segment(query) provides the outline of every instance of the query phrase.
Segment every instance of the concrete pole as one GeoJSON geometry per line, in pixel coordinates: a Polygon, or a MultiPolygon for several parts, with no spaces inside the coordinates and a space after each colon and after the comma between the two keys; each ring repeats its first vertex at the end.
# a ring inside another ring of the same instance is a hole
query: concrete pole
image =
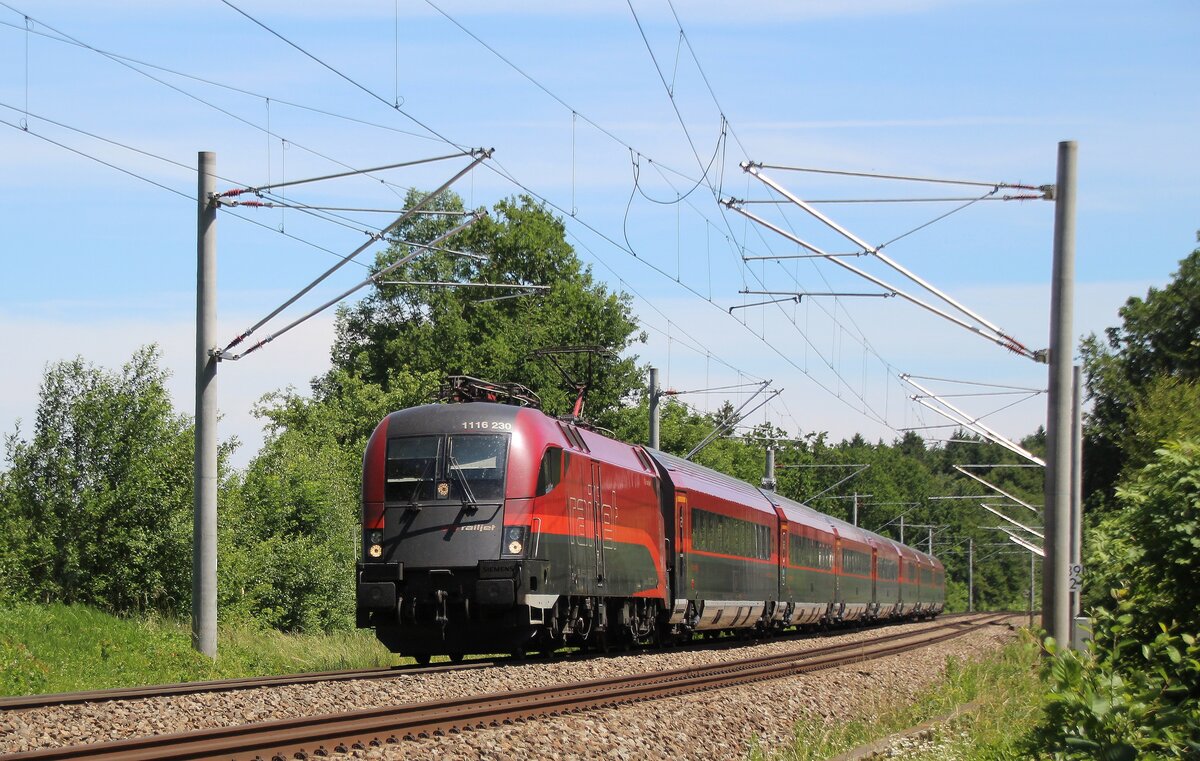
{"type": "Polygon", "coordinates": [[[762,482],[762,489],[769,491],[775,491],[777,487],[775,468],[775,451],[773,443],[768,443],[766,449],[766,459],[764,475],[762,482]]]}
{"type": "Polygon", "coordinates": [[[1071,423],[1075,230],[1076,142],[1067,141],[1059,143],[1055,197],[1056,201],[1051,296],[1046,465],[1044,495],[1044,521],[1045,529],[1043,578],[1042,625],[1061,647],[1070,645],[1069,571],[1071,548],[1071,423]]]}
{"type": "MultiPolygon", "coordinates": [[[[1075,364],[1073,376],[1072,445],[1071,553],[1070,563],[1073,568],[1077,567],[1082,571],[1082,469],[1083,447],[1082,424],[1082,368],[1075,364]]],[[[1071,608],[1072,620],[1081,614],[1081,605],[1082,581],[1071,593],[1072,604],[1071,608]]],[[[1072,576],[1080,576],[1073,572],[1072,576]]]]}
{"type": "Polygon", "coordinates": [[[899,521],[899,543],[904,545],[904,527],[905,529],[904,517],[905,516],[901,515],[899,521]]]}
{"type": "Polygon", "coordinates": [[[968,612],[974,612],[973,601],[973,538],[968,538],[968,612]]]}
{"type": "Polygon", "coordinates": [[[932,525],[928,527],[928,538],[927,553],[931,556],[933,556],[933,529],[932,525]]]}
{"type": "Polygon", "coordinates": [[[192,579],[192,640],[194,648],[213,659],[217,653],[216,560],[217,517],[217,390],[216,375],[218,360],[210,351],[216,343],[216,160],[213,152],[200,152],[198,156],[198,179],[195,428],[193,560],[192,579]]]}
{"type": "Polygon", "coordinates": [[[660,414],[659,407],[660,391],[658,381],[658,368],[650,367],[649,372],[649,446],[654,449],[660,449],[660,414]]]}
{"type": "Polygon", "coordinates": [[[858,527],[858,518],[859,496],[856,491],[853,495],[852,518],[852,525],[858,527]]]}

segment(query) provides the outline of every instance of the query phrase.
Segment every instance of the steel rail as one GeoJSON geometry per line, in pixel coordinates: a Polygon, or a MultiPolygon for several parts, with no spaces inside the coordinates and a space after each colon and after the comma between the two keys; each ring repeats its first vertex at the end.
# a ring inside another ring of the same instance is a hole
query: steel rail
{"type": "Polygon", "coordinates": [[[823,648],[632,676],[556,685],[509,693],[498,693],[245,725],[34,751],[10,756],[13,761],[65,761],[73,759],[147,761],[154,759],[307,758],[393,744],[409,739],[483,728],[709,690],[826,669],[905,652],[959,637],[978,627],[1003,620],[1009,614],[983,614],[968,621],[951,621],[923,631],[892,634],[868,642],[845,643],[823,648]]]}
{"type": "Polygon", "coordinates": [[[210,692],[226,692],[258,688],[340,681],[386,679],[409,675],[483,668],[497,663],[496,659],[479,659],[467,663],[432,666],[408,666],[317,672],[257,677],[247,677],[157,685],[20,696],[0,697],[0,712],[117,700],[165,697],[210,692]]]}

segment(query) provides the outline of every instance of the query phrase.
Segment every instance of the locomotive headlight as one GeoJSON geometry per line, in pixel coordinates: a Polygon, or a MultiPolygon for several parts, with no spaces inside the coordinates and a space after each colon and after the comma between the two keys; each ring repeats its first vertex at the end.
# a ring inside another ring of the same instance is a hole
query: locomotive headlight
{"type": "Polygon", "coordinates": [[[376,530],[370,532],[369,537],[369,542],[372,544],[378,544],[382,543],[383,535],[381,531],[376,530]]]}
{"type": "Polygon", "coordinates": [[[527,528],[523,526],[510,526],[505,529],[505,535],[504,554],[510,556],[519,556],[523,554],[527,533],[527,528]]]}
{"type": "Polygon", "coordinates": [[[382,553],[382,546],[379,544],[373,544],[369,547],[368,554],[373,558],[377,558],[381,557],[382,553]]]}

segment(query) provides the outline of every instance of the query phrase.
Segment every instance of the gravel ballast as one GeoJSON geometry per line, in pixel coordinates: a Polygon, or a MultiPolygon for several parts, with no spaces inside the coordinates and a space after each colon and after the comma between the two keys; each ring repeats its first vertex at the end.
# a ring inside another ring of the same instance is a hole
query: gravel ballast
{"type": "MultiPolygon", "coordinates": [[[[745,757],[753,737],[764,748],[776,747],[790,739],[793,722],[804,717],[833,721],[849,716],[864,717],[911,699],[942,673],[948,656],[973,660],[1013,636],[1008,627],[992,626],[948,642],[879,661],[781,680],[492,729],[406,742],[350,754],[360,758],[415,759],[601,758],[634,759],[658,757],[719,759],[745,757]]],[[[931,624],[908,624],[814,638],[759,641],[731,649],[659,650],[610,657],[527,662],[443,673],[403,674],[388,680],[334,682],[45,708],[0,714],[0,754],[53,747],[323,714],[651,672],[778,653],[809,650],[837,642],[866,641],[884,632],[918,631],[931,624]]]]}

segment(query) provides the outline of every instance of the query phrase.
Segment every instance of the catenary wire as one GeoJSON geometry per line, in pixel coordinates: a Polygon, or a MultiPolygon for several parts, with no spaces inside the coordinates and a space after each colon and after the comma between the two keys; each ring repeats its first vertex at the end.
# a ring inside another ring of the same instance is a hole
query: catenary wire
{"type": "Polygon", "coordinates": [[[15,124],[4,119],[0,119],[1,123],[51,144],[108,167],[131,177],[192,201],[196,200],[193,196],[100,158],[50,138],[31,129],[27,126],[23,127],[19,124],[15,124]]]}
{"type": "MultiPolygon", "coordinates": [[[[689,41],[689,45],[690,47],[690,43],[689,41]]],[[[637,255],[635,254],[634,254],[635,256],[637,255]]],[[[631,253],[632,253],[632,252],[631,251],[631,253]]],[[[664,272],[664,274],[665,274],[665,273],[664,272]]],[[[669,276],[668,275],[668,277],[669,277],[669,276]]]]}
{"type": "MultiPolygon", "coordinates": [[[[265,95],[257,92],[118,53],[93,46],[73,38],[53,35],[33,29],[31,33],[52,41],[85,49],[115,60],[119,60],[159,71],[258,99],[267,100],[274,104],[307,111],[337,119],[424,140],[445,142],[439,138],[423,133],[406,130],[389,125],[369,121],[309,105],[265,95]]],[[[0,25],[15,29],[25,28],[6,21],[0,21],[0,25]]],[[[6,4],[0,3],[17,13],[21,13],[6,4]]]]}
{"type": "MultiPolygon", "coordinates": [[[[271,29],[261,22],[251,17],[238,9],[226,0],[221,1],[238,11],[252,20],[257,24],[265,29],[266,29],[276,36],[283,40],[293,47],[303,52],[307,56],[321,63],[325,67],[331,70],[336,72],[337,70],[327,64],[311,54],[304,50],[299,46],[289,40],[288,40],[278,33],[271,29]]],[[[524,189],[528,192],[542,199],[544,202],[548,200],[545,197],[533,192],[531,188],[529,188],[522,183],[516,182],[516,178],[511,175],[507,170],[503,170],[501,167],[500,172],[502,175],[506,175],[508,179],[524,189]]],[[[400,109],[396,109],[419,125],[445,140],[449,143],[453,145],[454,143],[446,139],[434,130],[405,112],[400,109]]],[[[631,246],[627,250],[636,258],[642,261],[649,266],[660,272],[663,276],[670,278],[671,277],[662,270],[656,266],[650,264],[645,260],[637,256],[636,252],[633,251],[631,246]]],[[[387,103],[384,99],[370,91],[369,89],[355,82],[355,84],[358,88],[368,92],[375,98],[386,104],[387,103]]],[[[798,365],[795,364],[795,362],[790,360],[790,358],[786,358],[775,346],[770,347],[778,354],[782,357],[789,360],[790,364],[800,369],[798,365]]],[[[570,216],[570,214],[560,206],[556,204],[552,204],[553,206],[565,215],[570,216]]],[[[607,236],[601,236],[608,240],[612,243],[620,248],[619,244],[616,244],[612,239],[607,236]]],[[[704,298],[700,294],[693,289],[689,288],[689,290],[699,297],[704,298]]],[[[693,142],[693,152],[696,156],[699,163],[703,166],[699,159],[698,153],[695,152],[693,142]]],[[[680,116],[681,124],[684,128],[685,134],[687,131],[686,124],[682,123],[682,119],[680,116]]],[[[349,78],[337,71],[337,73],[344,78],[349,79],[349,78]]],[[[593,227],[587,225],[594,232],[599,232],[593,227]]],[[[688,138],[691,143],[690,134],[689,133],[688,138]]],[[[492,164],[488,164],[489,168],[492,168],[492,164]]],[[[728,227],[728,220],[726,219],[726,223],[728,227]]],[[[835,397],[839,394],[834,393],[835,397]]],[[[492,162],[497,164],[500,162],[492,162]]],[[[887,425],[886,421],[884,424],[887,425]]],[[[829,389],[826,387],[827,391],[829,389]]],[[[729,232],[732,234],[732,231],[729,232]]],[[[714,193],[715,195],[715,188],[714,193]]]]}
{"type": "MultiPolygon", "coordinates": [[[[22,127],[0,118],[1,123],[73,153],[164,190],[181,197],[192,203],[196,200],[194,196],[163,184],[83,151],[52,139],[26,127],[22,127]]],[[[277,229],[263,223],[238,214],[226,212],[235,218],[283,236],[327,254],[344,259],[344,255],[300,237],[277,229]]],[[[116,142],[112,143],[149,156],[154,155],[116,142]]],[[[171,163],[178,163],[167,159],[162,159],[171,163]]],[[[64,125],[59,125],[69,129],[75,129],[64,125]]],[[[89,134],[76,129],[83,134],[89,134]]],[[[96,138],[110,142],[101,138],[96,138]]]]}
{"type": "MultiPolygon", "coordinates": [[[[40,24],[60,35],[62,39],[96,53],[122,66],[182,95],[229,117],[251,128],[262,131],[270,136],[282,138],[278,135],[273,135],[262,126],[160,78],[140,69],[123,58],[97,48],[42,21],[34,19],[40,24]]],[[[303,144],[288,140],[289,144],[293,145],[322,159],[352,170],[356,168],[321,153],[303,144]]],[[[22,13],[7,2],[0,0],[0,6],[7,8],[15,13],[22,13]]],[[[391,183],[384,182],[385,186],[391,187],[391,183]]]]}

